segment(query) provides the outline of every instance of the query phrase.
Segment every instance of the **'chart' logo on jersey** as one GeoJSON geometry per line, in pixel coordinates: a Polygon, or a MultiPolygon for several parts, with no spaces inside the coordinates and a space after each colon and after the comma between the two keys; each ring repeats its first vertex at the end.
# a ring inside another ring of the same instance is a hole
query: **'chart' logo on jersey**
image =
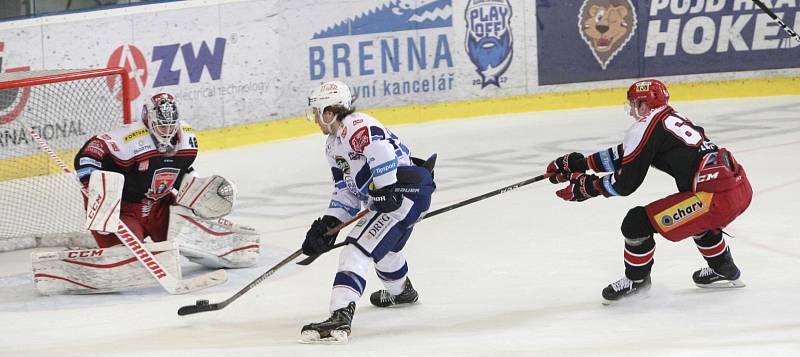
{"type": "Polygon", "coordinates": [[[501,77],[510,66],[513,56],[513,38],[510,23],[510,19],[512,15],[512,9],[508,0],[469,0],[465,12],[465,17],[467,29],[465,43],[467,53],[481,78],[474,84],[480,84],[483,89],[491,83],[500,88],[500,82],[504,81],[506,77],[501,77]]]}
{"type": "Polygon", "coordinates": [[[637,19],[635,9],[630,0],[585,0],[579,11],[579,18],[578,27],[580,35],[587,44],[604,71],[613,58],[620,52],[633,36],[637,27],[637,19]]]}

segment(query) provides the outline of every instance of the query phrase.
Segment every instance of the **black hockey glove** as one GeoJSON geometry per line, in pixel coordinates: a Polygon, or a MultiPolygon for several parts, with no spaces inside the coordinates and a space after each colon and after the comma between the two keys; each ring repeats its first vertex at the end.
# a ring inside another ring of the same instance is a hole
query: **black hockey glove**
{"type": "Polygon", "coordinates": [[[588,170],[588,164],[586,158],[580,153],[574,152],[560,157],[552,161],[548,164],[546,172],[552,174],[549,178],[550,182],[555,184],[568,181],[569,179],[570,173],[577,172],[582,173],[588,170]]]}
{"type": "Polygon", "coordinates": [[[400,207],[404,198],[402,194],[393,191],[396,185],[392,184],[376,190],[370,190],[368,194],[372,197],[374,208],[377,212],[388,213],[394,211],[400,207]]]}
{"type": "Polygon", "coordinates": [[[567,201],[576,201],[580,202],[599,195],[608,196],[602,186],[601,179],[597,176],[592,174],[572,173],[568,178],[570,183],[567,187],[556,192],[557,196],[567,201]]]}
{"type": "Polygon", "coordinates": [[[330,236],[325,236],[325,233],[330,229],[342,223],[340,220],[332,216],[327,215],[317,219],[313,222],[306,235],[306,237],[302,245],[302,250],[303,254],[310,256],[324,253],[331,249],[334,244],[338,233],[330,236]]]}

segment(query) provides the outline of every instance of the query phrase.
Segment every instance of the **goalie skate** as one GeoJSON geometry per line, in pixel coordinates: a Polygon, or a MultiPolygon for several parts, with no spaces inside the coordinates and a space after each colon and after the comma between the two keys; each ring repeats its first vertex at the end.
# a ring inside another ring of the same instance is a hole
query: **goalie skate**
{"type": "Polygon", "coordinates": [[[298,342],[305,344],[345,344],[349,342],[350,326],[355,309],[355,303],[351,302],[348,306],[334,311],[329,319],[319,323],[312,323],[304,326],[301,331],[301,337],[298,342]]]}

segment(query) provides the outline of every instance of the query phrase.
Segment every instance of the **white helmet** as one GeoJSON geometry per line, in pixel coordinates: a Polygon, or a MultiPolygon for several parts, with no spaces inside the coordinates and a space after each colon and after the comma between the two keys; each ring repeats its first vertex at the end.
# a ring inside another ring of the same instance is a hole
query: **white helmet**
{"type": "Polygon", "coordinates": [[[152,97],[144,106],[142,115],[144,123],[148,128],[157,145],[160,152],[172,151],[174,148],[172,141],[173,137],[177,134],[179,127],[177,106],[176,106],[172,95],[165,93],[158,93],[152,97]]]}
{"type": "Polygon", "coordinates": [[[312,89],[308,96],[308,107],[306,112],[308,120],[314,122],[316,115],[322,116],[325,108],[332,106],[340,106],[347,110],[351,109],[353,100],[351,92],[348,86],[344,83],[340,81],[323,82],[319,87],[312,89]]]}

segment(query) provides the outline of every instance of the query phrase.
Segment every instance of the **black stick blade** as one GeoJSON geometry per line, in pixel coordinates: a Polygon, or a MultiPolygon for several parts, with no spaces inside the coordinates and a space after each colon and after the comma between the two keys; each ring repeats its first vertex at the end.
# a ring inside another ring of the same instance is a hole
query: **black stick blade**
{"type": "Polygon", "coordinates": [[[222,308],[218,302],[213,304],[197,304],[184,306],[179,308],[177,312],[179,316],[183,316],[198,313],[218,310],[222,308]]]}
{"type": "Polygon", "coordinates": [[[305,266],[310,264],[320,256],[322,255],[313,255],[315,256],[310,256],[298,262],[295,264],[305,266]]]}
{"type": "MultiPolygon", "coordinates": [[[[310,264],[322,255],[323,254],[319,254],[317,255],[313,255],[301,260],[296,263],[297,265],[306,266],[310,264]]],[[[330,250],[336,249],[347,244],[346,241],[342,241],[333,245],[330,250]]]]}

